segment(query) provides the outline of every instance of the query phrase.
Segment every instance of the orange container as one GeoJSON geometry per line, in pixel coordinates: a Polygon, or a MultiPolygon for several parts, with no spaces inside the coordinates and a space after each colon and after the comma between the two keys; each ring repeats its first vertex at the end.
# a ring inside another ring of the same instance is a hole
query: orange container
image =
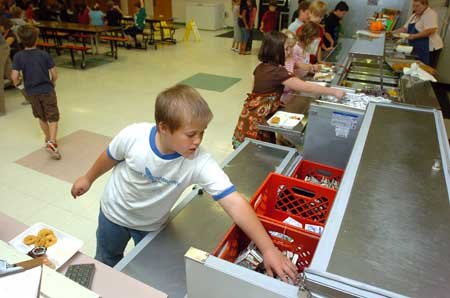
{"type": "Polygon", "coordinates": [[[251,205],[259,217],[278,222],[282,224],[289,216],[303,225],[309,224],[313,225],[324,226],[334,201],[337,192],[334,190],[293,178],[280,175],[272,172],[266,179],[250,201],[251,205]]]}
{"type": "MultiPolygon", "coordinates": [[[[260,219],[262,224],[268,233],[272,231],[283,234],[292,239],[292,242],[287,241],[274,236],[270,236],[275,246],[279,248],[282,251],[287,250],[299,255],[299,258],[296,265],[297,269],[301,272],[310,265],[313,256],[319,241],[319,236],[290,228],[290,226],[269,221],[264,219],[260,219]]],[[[233,263],[242,251],[249,245],[250,240],[242,230],[238,226],[234,224],[229,230],[219,244],[212,253],[215,256],[233,263]]]]}
{"type": "Polygon", "coordinates": [[[382,21],[374,20],[370,22],[370,30],[373,31],[380,31],[384,30],[384,27],[382,21]]]}

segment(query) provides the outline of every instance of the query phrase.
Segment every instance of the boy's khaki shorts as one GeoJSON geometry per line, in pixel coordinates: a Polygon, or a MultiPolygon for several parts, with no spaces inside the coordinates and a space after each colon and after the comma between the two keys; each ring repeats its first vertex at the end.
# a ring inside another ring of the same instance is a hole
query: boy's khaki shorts
{"type": "Polygon", "coordinates": [[[58,122],[60,117],[58,108],[57,103],[57,99],[56,94],[53,90],[52,92],[48,93],[33,95],[27,95],[27,99],[31,104],[32,110],[34,117],[46,122],[58,122]]]}

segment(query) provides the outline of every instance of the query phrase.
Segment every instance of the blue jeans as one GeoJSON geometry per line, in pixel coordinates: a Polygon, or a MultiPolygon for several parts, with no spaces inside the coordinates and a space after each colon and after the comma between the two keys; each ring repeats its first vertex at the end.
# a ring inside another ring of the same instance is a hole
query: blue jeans
{"type": "Polygon", "coordinates": [[[240,27],[241,33],[241,42],[243,43],[247,43],[249,38],[249,30],[248,30],[244,27],[240,27]]]}
{"type": "Polygon", "coordinates": [[[98,227],[96,233],[97,243],[95,259],[109,266],[113,267],[123,258],[125,249],[131,237],[133,239],[136,246],[149,232],[144,231],[140,231],[124,227],[116,224],[107,219],[100,209],[98,220],[98,227]]]}

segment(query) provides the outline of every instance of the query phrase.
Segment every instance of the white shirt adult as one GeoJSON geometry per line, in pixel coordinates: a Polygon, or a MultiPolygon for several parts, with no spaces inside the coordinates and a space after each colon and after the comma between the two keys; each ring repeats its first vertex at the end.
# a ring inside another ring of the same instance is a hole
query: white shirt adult
{"type": "Polygon", "coordinates": [[[403,28],[407,30],[409,25],[415,23],[415,28],[419,33],[429,29],[436,29],[434,33],[429,36],[429,48],[430,52],[432,52],[443,48],[443,42],[441,37],[439,36],[438,31],[439,26],[438,23],[438,16],[436,12],[431,8],[427,7],[420,16],[415,13],[411,16],[403,27],[403,28]]]}

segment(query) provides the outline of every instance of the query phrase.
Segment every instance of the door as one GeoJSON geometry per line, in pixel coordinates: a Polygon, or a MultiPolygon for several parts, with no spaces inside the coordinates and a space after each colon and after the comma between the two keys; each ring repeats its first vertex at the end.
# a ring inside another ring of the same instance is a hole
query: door
{"type": "Polygon", "coordinates": [[[136,8],[135,7],[136,0],[129,0],[127,1],[128,11],[128,15],[130,16],[134,16],[136,8]]]}
{"type": "Polygon", "coordinates": [[[170,0],[153,0],[153,13],[154,17],[159,18],[165,18],[167,19],[172,18],[172,1],[170,0]]]}

